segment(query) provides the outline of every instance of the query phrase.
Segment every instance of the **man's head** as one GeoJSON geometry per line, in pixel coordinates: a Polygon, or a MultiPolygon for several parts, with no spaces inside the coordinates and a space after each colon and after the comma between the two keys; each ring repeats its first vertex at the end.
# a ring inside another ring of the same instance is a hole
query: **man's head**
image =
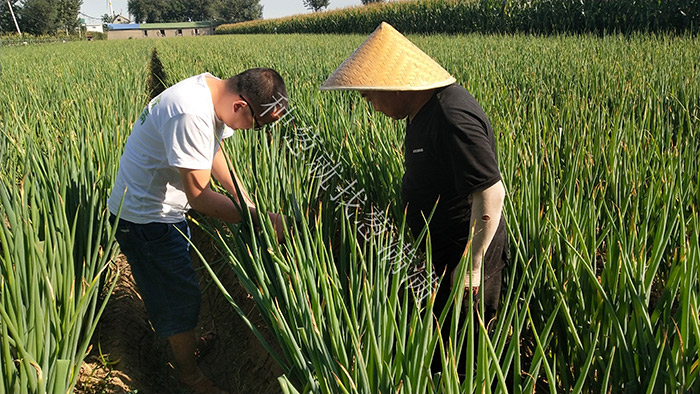
{"type": "Polygon", "coordinates": [[[287,93],[284,81],[280,75],[275,70],[268,68],[254,68],[249,69],[226,80],[226,90],[233,95],[234,104],[234,109],[242,107],[247,107],[253,121],[251,124],[258,128],[266,124],[271,123],[278,119],[287,112],[288,104],[287,93]]]}
{"type": "Polygon", "coordinates": [[[359,90],[360,95],[370,103],[375,111],[381,112],[393,119],[398,120],[414,116],[433,94],[434,90],[413,91],[391,91],[359,90]]]}
{"type": "Polygon", "coordinates": [[[416,103],[423,102],[427,93],[432,94],[436,88],[444,87],[455,82],[454,78],[436,62],[390,25],[384,22],[357,48],[355,52],[336,69],[321,86],[321,90],[356,90],[373,105],[374,109],[396,119],[401,119],[414,113],[416,103]]]}

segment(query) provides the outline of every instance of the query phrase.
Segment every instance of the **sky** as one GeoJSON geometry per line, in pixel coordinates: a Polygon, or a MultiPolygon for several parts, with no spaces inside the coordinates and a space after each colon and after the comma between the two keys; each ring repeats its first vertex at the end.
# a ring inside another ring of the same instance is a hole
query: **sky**
{"type": "MultiPolygon", "coordinates": [[[[310,12],[308,9],[304,8],[302,0],[260,0],[263,7],[263,18],[268,19],[310,12]]],[[[84,14],[92,17],[99,18],[105,13],[109,14],[109,0],[83,0],[83,4],[80,11],[84,14]]],[[[331,0],[330,5],[328,9],[342,8],[352,6],[357,6],[361,5],[361,0],[331,0]]],[[[111,0],[112,8],[115,14],[121,13],[126,16],[128,12],[128,0],[111,0]]]]}

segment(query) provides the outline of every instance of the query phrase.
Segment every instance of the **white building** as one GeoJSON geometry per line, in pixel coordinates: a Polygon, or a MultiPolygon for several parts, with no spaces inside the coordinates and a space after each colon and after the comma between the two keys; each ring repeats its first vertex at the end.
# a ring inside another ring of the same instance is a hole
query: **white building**
{"type": "Polygon", "coordinates": [[[80,25],[84,27],[87,33],[93,32],[100,33],[104,33],[103,22],[99,19],[95,18],[82,14],[83,17],[79,19],[80,25]]]}
{"type": "Polygon", "coordinates": [[[91,23],[87,23],[85,24],[86,30],[86,32],[93,32],[104,33],[103,26],[103,24],[101,23],[97,24],[91,23]]]}

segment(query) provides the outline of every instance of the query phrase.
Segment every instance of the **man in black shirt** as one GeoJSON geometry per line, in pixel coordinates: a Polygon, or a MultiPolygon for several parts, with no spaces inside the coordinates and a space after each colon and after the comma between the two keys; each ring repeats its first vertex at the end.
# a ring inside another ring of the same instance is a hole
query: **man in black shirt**
{"type": "MultiPolygon", "coordinates": [[[[407,223],[416,238],[421,232],[431,212],[435,209],[429,224],[433,265],[437,275],[446,275],[438,290],[434,311],[438,316],[448,301],[450,290],[454,285],[458,266],[467,248],[471,234],[472,250],[472,268],[463,285],[485,301],[481,317],[486,325],[495,315],[501,291],[501,273],[507,261],[508,250],[504,219],[501,214],[505,191],[498,166],[496,141],[490,122],[477,101],[440,66],[387,23],[382,23],[375,31],[323,84],[321,90],[357,90],[377,110],[396,120],[407,119],[404,153],[405,166],[401,194],[407,213],[407,223]]],[[[432,370],[439,369],[440,359],[435,357],[432,370]]]]}

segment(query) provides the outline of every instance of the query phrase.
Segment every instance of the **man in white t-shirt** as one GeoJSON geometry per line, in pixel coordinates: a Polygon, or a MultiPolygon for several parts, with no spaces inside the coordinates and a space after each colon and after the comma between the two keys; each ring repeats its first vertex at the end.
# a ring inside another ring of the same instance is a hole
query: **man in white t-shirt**
{"type": "MultiPolygon", "coordinates": [[[[282,77],[273,69],[258,68],[247,70],[224,81],[206,73],[191,77],[172,86],[150,101],[135,123],[126,144],[116,179],[108,203],[113,223],[119,215],[116,238],[131,267],[133,275],[153,326],[158,334],[168,339],[182,380],[197,393],[223,393],[198,368],[195,358],[197,343],[194,332],[200,310],[201,294],[189,254],[188,227],[185,216],[190,208],[228,222],[238,222],[247,216],[237,208],[247,209],[257,223],[256,208],[235,175],[231,173],[220,147],[222,139],[231,136],[234,129],[259,128],[280,118],[287,109],[286,89],[282,77]],[[233,196],[236,201],[209,188],[212,175],[233,196]],[[237,185],[243,196],[243,201],[238,200],[237,185]]],[[[268,213],[280,239],[283,235],[282,219],[279,214],[268,213]]]]}

